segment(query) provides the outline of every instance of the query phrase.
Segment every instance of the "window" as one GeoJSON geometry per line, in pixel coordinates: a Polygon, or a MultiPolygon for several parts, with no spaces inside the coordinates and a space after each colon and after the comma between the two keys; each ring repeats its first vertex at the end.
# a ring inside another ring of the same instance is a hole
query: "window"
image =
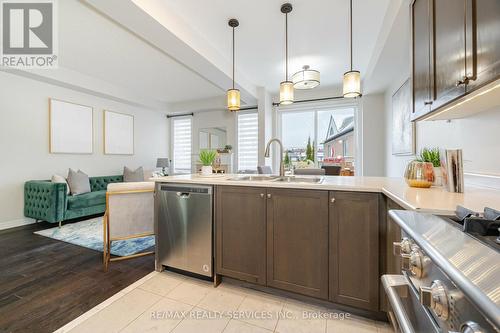
{"type": "Polygon", "coordinates": [[[238,171],[247,170],[255,170],[258,163],[258,113],[239,113],[237,116],[237,157],[238,171]]]}
{"type": "Polygon", "coordinates": [[[278,119],[279,129],[285,152],[284,158],[288,168],[295,167],[320,167],[324,165],[339,165],[354,170],[355,148],[355,116],[356,106],[350,105],[297,109],[280,109],[278,119]]]}
{"type": "Polygon", "coordinates": [[[191,118],[174,118],[172,122],[173,161],[173,173],[191,173],[191,160],[192,140],[192,136],[191,132],[192,122],[191,118]]]}

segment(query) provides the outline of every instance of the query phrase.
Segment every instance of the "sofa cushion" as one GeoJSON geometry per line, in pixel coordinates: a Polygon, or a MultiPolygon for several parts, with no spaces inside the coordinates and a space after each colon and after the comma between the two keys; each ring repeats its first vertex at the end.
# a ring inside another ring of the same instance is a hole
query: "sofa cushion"
{"type": "Polygon", "coordinates": [[[144,172],[142,167],[140,167],[135,170],[133,170],[127,167],[124,167],[123,176],[123,181],[126,182],[143,182],[144,180],[144,172]]]}
{"type": "Polygon", "coordinates": [[[123,182],[123,175],[117,175],[113,176],[108,176],[94,177],[90,177],[90,182],[91,190],[93,191],[97,191],[106,190],[109,183],[123,182]]]}
{"type": "Polygon", "coordinates": [[[94,206],[102,205],[106,203],[106,190],[96,191],[83,194],[76,196],[72,196],[68,197],[68,210],[74,209],[83,208],[94,206]]]}
{"type": "Polygon", "coordinates": [[[91,192],[91,188],[90,183],[89,176],[80,170],[76,173],[73,169],[69,169],[69,171],[67,179],[70,189],[72,195],[77,195],[86,193],[91,192]]]}

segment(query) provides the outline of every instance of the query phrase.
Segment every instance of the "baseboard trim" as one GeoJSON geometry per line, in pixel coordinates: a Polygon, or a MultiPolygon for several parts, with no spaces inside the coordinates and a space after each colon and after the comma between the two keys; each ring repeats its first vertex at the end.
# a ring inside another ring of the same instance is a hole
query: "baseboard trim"
{"type": "Polygon", "coordinates": [[[36,221],[35,219],[27,218],[23,218],[19,219],[0,222],[0,230],[3,230],[17,227],[21,226],[35,223],[36,221]]]}

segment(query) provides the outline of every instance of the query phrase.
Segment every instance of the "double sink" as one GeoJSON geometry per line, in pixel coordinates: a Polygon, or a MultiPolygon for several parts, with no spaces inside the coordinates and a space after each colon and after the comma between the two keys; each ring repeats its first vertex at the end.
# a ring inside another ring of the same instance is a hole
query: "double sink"
{"type": "Polygon", "coordinates": [[[306,177],[284,176],[244,176],[240,177],[234,177],[227,180],[234,181],[260,181],[265,182],[265,181],[269,182],[292,183],[305,183],[320,184],[325,179],[322,177],[306,177]]]}

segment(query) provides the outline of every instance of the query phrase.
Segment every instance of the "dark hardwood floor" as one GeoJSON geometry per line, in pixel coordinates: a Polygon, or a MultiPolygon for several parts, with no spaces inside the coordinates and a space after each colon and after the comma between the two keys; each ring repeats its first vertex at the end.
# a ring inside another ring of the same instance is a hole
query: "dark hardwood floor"
{"type": "Polygon", "coordinates": [[[112,263],[107,273],[102,272],[102,253],[85,248],[33,234],[34,231],[56,226],[42,221],[41,223],[0,231],[0,332],[52,332],[74,319],[126,287],[154,270],[154,256],[148,256],[112,263]]]}

